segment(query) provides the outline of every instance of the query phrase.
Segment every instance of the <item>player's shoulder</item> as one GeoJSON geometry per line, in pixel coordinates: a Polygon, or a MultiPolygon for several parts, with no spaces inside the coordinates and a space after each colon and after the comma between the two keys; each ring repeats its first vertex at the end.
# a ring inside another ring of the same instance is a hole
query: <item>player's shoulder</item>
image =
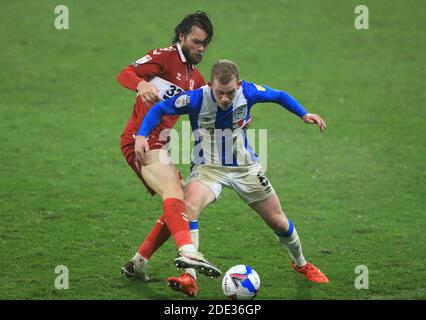
{"type": "Polygon", "coordinates": [[[178,54],[177,50],[174,46],[170,46],[170,47],[152,49],[145,55],[148,56],[151,60],[158,61],[162,61],[166,62],[170,61],[174,61],[174,57],[178,56],[178,54]]]}
{"type": "Polygon", "coordinates": [[[242,80],[242,82],[243,94],[246,96],[251,96],[257,94],[257,93],[266,91],[266,90],[265,86],[256,84],[256,83],[251,82],[244,80],[242,80]]]}
{"type": "Polygon", "coordinates": [[[133,65],[136,67],[143,64],[155,62],[158,63],[162,63],[166,62],[170,60],[172,55],[177,55],[177,51],[175,47],[171,46],[170,47],[162,48],[158,48],[150,50],[142,57],[134,62],[133,65]]]}
{"type": "Polygon", "coordinates": [[[261,85],[251,82],[244,80],[242,80],[242,86],[244,91],[266,91],[266,87],[262,85],[261,85]]]}
{"type": "Polygon", "coordinates": [[[203,97],[203,93],[206,87],[209,87],[206,85],[201,87],[200,87],[196,89],[191,90],[184,93],[187,94],[191,98],[194,103],[196,102],[197,104],[201,101],[203,97]]]}
{"type": "Polygon", "coordinates": [[[157,48],[151,50],[147,52],[147,56],[148,55],[152,57],[169,56],[167,57],[178,54],[177,53],[177,50],[175,46],[171,46],[167,47],[157,48]]]}

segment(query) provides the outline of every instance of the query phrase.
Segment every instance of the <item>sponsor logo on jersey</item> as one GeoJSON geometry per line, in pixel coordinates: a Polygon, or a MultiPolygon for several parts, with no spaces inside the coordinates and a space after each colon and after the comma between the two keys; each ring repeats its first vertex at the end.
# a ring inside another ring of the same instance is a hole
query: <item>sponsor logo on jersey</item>
{"type": "Polygon", "coordinates": [[[133,64],[136,68],[139,65],[143,64],[153,59],[152,58],[152,57],[148,55],[145,55],[145,56],[134,62],[133,64]]]}
{"type": "Polygon", "coordinates": [[[181,73],[177,72],[176,79],[181,81],[181,73]]]}
{"type": "Polygon", "coordinates": [[[247,105],[241,105],[243,106],[238,106],[234,111],[234,118],[237,119],[237,120],[242,119],[247,115],[247,105]]]}
{"type": "Polygon", "coordinates": [[[189,105],[190,103],[190,96],[187,95],[183,95],[176,99],[175,103],[175,107],[178,108],[184,107],[189,105]]]}
{"type": "Polygon", "coordinates": [[[257,85],[255,83],[255,85],[259,92],[260,91],[266,91],[266,90],[263,86],[257,85]]]}

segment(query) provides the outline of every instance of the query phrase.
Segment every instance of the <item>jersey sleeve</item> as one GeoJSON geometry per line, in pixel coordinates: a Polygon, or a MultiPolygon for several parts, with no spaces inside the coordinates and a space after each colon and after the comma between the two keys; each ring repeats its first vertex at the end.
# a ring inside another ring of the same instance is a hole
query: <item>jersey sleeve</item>
{"type": "Polygon", "coordinates": [[[278,90],[273,89],[267,86],[262,85],[258,85],[249,82],[243,81],[243,90],[246,97],[250,105],[251,106],[257,103],[261,103],[268,102],[276,103],[282,106],[291,112],[302,118],[302,117],[308,113],[308,112],[299,102],[286,92],[278,90]]]}
{"type": "Polygon", "coordinates": [[[151,108],[145,116],[137,133],[138,136],[142,136],[147,137],[155,127],[159,124],[163,115],[175,115],[190,114],[195,112],[201,107],[202,93],[202,89],[196,89],[198,90],[189,91],[173,97],[158,103],[151,107],[151,108]]]}
{"type": "Polygon", "coordinates": [[[120,72],[120,73],[117,77],[117,81],[123,86],[131,90],[136,91],[138,83],[143,80],[148,81],[157,75],[162,74],[166,68],[165,66],[167,61],[166,57],[167,53],[160,51],[157,49],[147,53],[145,56],[139,59],[120,72]]]}

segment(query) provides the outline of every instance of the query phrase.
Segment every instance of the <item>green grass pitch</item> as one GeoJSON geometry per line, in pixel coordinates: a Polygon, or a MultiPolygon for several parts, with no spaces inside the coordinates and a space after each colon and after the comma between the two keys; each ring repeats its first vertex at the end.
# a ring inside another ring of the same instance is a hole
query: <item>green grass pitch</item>
{"type": "MultiPolygon", "coordinates": [[[[330,283],[326,285],[310,284],[290,269],[288,257],[264,223],[231,190],[226,190],[220,200],[203,212],[200,221],[201,251],[224,270],[236,264],[251,264],[261,276],[261,290],[257,299],[426,299],[425,144],[425,109],[426,25],[424,0],[362,1],[369,8],[369,30],[356,30],[354,26],[356,1],[325,0],[239,1],[26,1],[1,2],[0,7],[0,299],[188,299],[166,287],[166,277],[178,274],[172,262],[176,250],[173,241],[168,241],[150,260],[150,274],[153,281],[147,284],[123,279],[119,273],[122,264],[132,256],[160,213],[161,201],[147,194],[125,162],[119,149],[120,134],[132,111],[135,94],[121,87],[115,79],[120,70],[152,49],[169,45],[173,29],[185,14],[201,8],[211,15],[215,28],[215,38],[200,66],[201,73],[208,77],[210,67],[218,58],[228,58],[238,63],[243,79],[288,91],[313,113],[320,113],[327,120],[328,130],[323,134],[276,105],[266,104],[255,106],[253,128],[268,128],[268,176],[280,197],[285,211],[297,226],[306,257],[328,275],[330,283]],[[55,6],[63,3],[69,7],[69,30],[54,29],[55,6]],[[57,264],[69,267],[69,290],[58,290],[54,287],[57,264]],[[357,290],[354,285],[357,265],[366,265],[369,271],[369,289],[357,290]]],[[[224,299],[219,279],[200,278],[198,299],[224,299]]],[[[179,165],[184,174],[188,174],[188,165],[179,165]]]]}

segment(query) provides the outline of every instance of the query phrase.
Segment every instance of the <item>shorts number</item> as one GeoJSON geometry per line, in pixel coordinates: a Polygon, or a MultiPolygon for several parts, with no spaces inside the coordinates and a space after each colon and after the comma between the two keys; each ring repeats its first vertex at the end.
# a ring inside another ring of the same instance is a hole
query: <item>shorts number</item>
{"type": "Polygon", "coordinates": [[[268,180],[265,176],[261,170],[257,175],[258,178],[261,185],[265,187],[269,185],[269,181],[268,180]]]}

